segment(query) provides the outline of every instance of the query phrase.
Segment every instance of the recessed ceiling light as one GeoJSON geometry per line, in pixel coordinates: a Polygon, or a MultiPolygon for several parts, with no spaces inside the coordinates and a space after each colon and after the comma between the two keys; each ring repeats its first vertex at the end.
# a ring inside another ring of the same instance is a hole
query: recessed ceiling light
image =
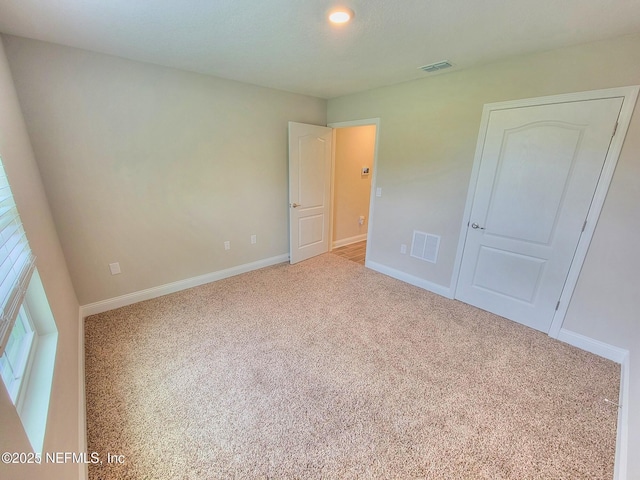
{"type": "Polygon", "coordinates": [[[343,24],[348,22],[352,19],[354,15],[353,11],[347,8],[338,8],[331,11],[329,15],[329,19],[332,23],[337,24],[343,24]]]}

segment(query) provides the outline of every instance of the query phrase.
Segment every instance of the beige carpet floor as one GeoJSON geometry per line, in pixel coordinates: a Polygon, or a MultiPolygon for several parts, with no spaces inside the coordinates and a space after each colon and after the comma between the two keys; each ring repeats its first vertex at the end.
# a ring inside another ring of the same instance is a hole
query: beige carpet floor
{"type": "Polygon", "coordinates": [[[88,449],[100,453],[104,464],[89,466],[90,479],[353,479],[357,478],[564,479],[612,479],[618,410],[603,399],[618,399],[619,365],[553,340],[546,335],[456,301],[449,300],[395,280],[329,253],[296,265],[282,264],[90,317],[86,321],[86,373],[88,449]],[[106,464],[107,453],[125,456],[123,465],[106,464]]]}

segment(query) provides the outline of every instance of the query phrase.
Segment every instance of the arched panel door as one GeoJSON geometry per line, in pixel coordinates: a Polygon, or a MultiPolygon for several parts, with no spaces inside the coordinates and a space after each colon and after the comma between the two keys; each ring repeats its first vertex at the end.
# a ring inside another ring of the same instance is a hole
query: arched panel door
{"type": "Polygon", "coordinates": [[[622,98],[603,99],[504,109],[491,112],[482,151],[480,166],[459,275],[456,297],[465,302],[545,332],[549,331],[555,310],[572,262],[606,157],[622,103],[622,98]]]}

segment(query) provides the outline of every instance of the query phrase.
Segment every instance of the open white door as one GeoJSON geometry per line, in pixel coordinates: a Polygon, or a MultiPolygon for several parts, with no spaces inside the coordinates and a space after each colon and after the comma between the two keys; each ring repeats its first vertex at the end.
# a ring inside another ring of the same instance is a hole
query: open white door
{"type": "Polygon", "coordinates": [[[331,182],[332,129],[327,127],[289,122],[289,192],[290,230],[290,263],[293,264],[329,251],[330,192],[331,182]]]}
{"type": "Polygon", "coordinates": [[[465,302],[548,333],[589,212],[624,99],[619,97],[492,110],[481,150],[480,165],[455,297],[465,302]]]}

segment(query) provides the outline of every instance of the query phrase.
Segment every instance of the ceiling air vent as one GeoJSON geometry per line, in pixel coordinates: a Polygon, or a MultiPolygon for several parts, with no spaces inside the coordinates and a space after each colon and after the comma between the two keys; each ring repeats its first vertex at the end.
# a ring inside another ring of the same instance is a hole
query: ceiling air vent
{"type": "Polygon", "coordinates": [[[419,67],[419,69],[429,73],[435,72],[444,69],[452,67],[451,63],[447,61],[442,61],[440,62],[434,63],[427,65],[419,67]]]}

